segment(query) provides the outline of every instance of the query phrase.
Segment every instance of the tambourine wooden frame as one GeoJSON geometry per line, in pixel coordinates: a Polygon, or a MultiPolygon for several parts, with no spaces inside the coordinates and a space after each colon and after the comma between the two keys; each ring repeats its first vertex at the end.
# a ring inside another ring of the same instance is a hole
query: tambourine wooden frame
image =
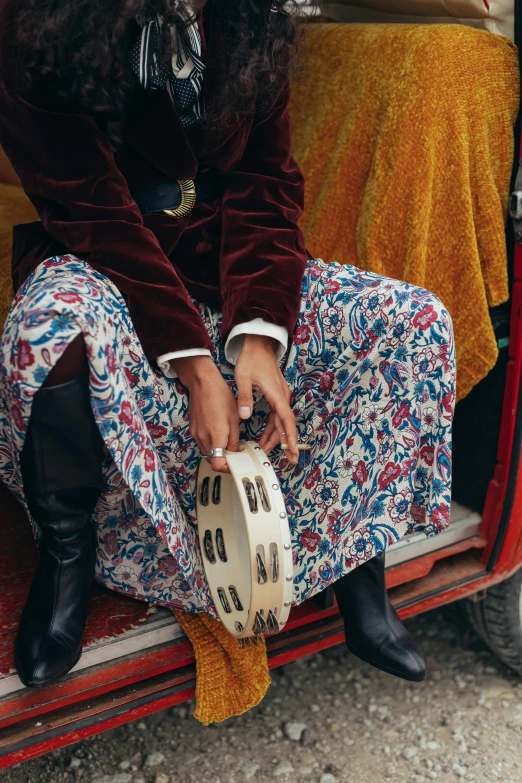
{"type": "Polygon", "coordinates": [[[276,633],[286,624],[290,610],[293,592],[293,566],[291,536],[283,494],[269,458],[256,442],[242,442],[240,452],[227,452],[227,463],[231,474],[215,473],[205,458],[201,459],[197,479],[197,507],[198,531],[205,573],[213,600],[220,619],[231,634],[240,639],[276,633]]]}

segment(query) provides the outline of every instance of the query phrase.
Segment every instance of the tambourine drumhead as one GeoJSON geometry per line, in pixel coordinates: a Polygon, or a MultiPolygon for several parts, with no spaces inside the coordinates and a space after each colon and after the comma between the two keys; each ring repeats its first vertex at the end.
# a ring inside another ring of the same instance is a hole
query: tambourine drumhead
{"type": "Polygon", "coordinates": [[[278,632],[286,623],[291,606],[293,587],[293,567],[291,537],[284,499],[278,480],[268,457],[255,442],[242,442],[240,452],[227,452],[227,461],[231,474],[215,473],[206,459],[201,459],[197,480],[197,507],[198,529],[204,567],[212,598],[220,618],[230,633],[239,638],[245,638],[278,632]]]}

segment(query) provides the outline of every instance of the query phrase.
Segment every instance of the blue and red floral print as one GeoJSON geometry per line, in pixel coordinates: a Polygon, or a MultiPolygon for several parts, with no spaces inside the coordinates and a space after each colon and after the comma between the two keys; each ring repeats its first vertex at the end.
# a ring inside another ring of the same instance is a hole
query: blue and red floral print
{"type": "MultiPolygon", "coordinates": [[[[351,267],[310,260],[303,282],[301,308],[293,342],[281,364],[291,392],[300,440],[311,444],[311,451],[302,453],[298,466],[291,466],[280,449],[271,455],[286,499],[293,535],[295,603],[301,602],[408,533],[421,531],[433,536],[449,525],[451,473],[451,427],[455,394],[455,362],[451,319],[439,300],[426,290],[351,267]]],[[[104,468],[106,485],[95,512],[98,535],[97,579],[106,586],[135,597],[189,611],[214,611],[205,580],[197,537],[194,499],[195,479],[200,453],[188,430],[188,400],[183,386],[150,367],[139,344],[126,304],[114,285],[85,261],[70,255],[48,259],[37,268],[17,294],[4,329],[0,362],[0,477],[25,504],[18,457],[23,445],[33,397],[64,350],[81,331],[87,345],[93,411],[108,450],[104,468]]],[[[215,350],[214,358],[227,382],[234,388],[233,368],[224,358],[220,313],[199,305],[215,350]]],[[[243,426],[242,437],[257,438],[262,430],[268,410],[264,399],[257,397],[252,418],[243,426]]]]}

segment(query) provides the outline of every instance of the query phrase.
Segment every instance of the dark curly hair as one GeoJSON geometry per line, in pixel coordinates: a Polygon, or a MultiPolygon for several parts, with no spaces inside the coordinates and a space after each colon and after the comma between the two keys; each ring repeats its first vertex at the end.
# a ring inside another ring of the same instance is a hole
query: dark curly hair
{"type": "MultiPolygon", "coordinates": [[[[128,65],[129,49],[133,42],[134,16],[144,10],[161,15],[165,23],[160,56],[169,59],[171,52],[171,26],[185,27],[178,12],[187,0],[7,0],[18,4],[12,38],[17,64],[17,89],[24,90],[39,84],[90,112],[105,118],[110,136],[117,147],[118,127],[135,84],[135,80],[128,65]]],[[[207,0],[207,4],[218,15],[224,36],[226,65],[224,78],[206,113],[206,123],[222,129],[246,113],[270,103],[284,80],[296,49],[297,25],[291,10],[297,9],[297,0],[207,0]]]]}

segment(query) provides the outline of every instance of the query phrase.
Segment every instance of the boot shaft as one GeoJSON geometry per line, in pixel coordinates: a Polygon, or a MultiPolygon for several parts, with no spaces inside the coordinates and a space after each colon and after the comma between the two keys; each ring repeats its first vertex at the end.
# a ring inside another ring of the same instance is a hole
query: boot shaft
{"type": "Polygon", "coordinates": [[[87,501],[91,491],[100,491],[103,485],[102,468],[104,444],[94,419],[90,401],[88,376],[83,376],[63,385],[41,388],[34,397],[29,424],[23,449],[20,458],[24,489],[29,507],[36,506],[34,516],[41,515],[44,524],[47,514],[41,498],[55,493],[59,505],[70,503],[72,508],[81,508],[83,500],[87,501]],[[79,493],[75,500],[72,489],[79,493]]]}
{"type": "Polygon", "coordinates": [[[44,686],[71,669],[79,658],[96,558],[96,539],[92,516],[103,485],[102,466],[104,446],[91,409],[88,375],[59,386],[42,388],[35,396],[25,443],[20,459],[25,493],[32,516],[41,529],[39,562],[22,616],[15,643],[15,658],[18,673],[25,684],[34,687],[44,686]]]}

